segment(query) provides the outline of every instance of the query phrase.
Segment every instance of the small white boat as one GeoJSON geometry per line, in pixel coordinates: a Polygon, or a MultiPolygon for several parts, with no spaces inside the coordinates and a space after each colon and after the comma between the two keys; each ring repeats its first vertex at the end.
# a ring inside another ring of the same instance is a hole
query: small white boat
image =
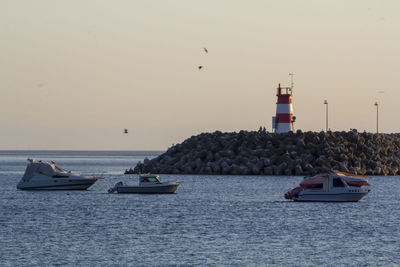
{"type": "Polygon", "coordinates": [[[336,201],[341,202],[354,201],[352,202],[358,201],[363,197],[370,192],[370,185],[365,176],[341,172],[337,170],[326,173],[321,173],[311,177],[307,177],[301,182],[299,186],[290,190],[284,195],[286,199],[297,201],[336,201]]]}
{"type": "Polygon", "coordinates": [[[139,186],[131,186],[127,185],[122,182],[118,182],[114,187],[108,190],[109,193],[125,193],[154,194],[169,193],[173,193],[178,189],[179,183],[174,181],[166,182],[161,182],[159,176],[155,175],[139,175],[139,186]]]}
{"type": "Polygon", "coordinates": [[[26,168],[25,172],[21,180],[17,185],[17,189],[26,190],[85,190],[95,183],[98,179],[102,179],[98,177],[90,177],[72,173],[71,171],[68,171],[57,166],[54,162],[48,163],[49,162],[36,161],[32,159],[28,159],[28,164],[26,168]]]}

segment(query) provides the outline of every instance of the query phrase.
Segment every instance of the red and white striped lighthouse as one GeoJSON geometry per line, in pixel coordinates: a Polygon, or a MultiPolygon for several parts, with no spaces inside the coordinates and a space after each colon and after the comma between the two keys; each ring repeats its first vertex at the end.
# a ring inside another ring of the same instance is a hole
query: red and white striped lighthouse
{"type": "Polygon", "coordinates": [[[281,87],[279,83],[277,90],[277,100],[276,115],[273,119],[273,128],[275,129],[275,133],[286,133],[290,131],[294,131],[294,123],[296,118],[293,116],[292,97],[292,91],[293,87],[281,87]]]}

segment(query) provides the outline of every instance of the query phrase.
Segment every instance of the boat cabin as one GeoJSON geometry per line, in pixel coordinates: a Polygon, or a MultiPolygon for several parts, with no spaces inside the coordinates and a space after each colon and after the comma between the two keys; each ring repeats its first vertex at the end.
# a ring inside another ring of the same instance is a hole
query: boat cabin
{"type": "Polygon", "coordinates": [[[36,174],[38,174],[54,178],[68,178],[71,174],[71,172],[64,169],[58,166],[53,162],[49,163],[49,162],[36,161],[32,159],[28,159],[28,164],[23,177],[22,180],[24,181],[28,181],[36,174]]]}
{"type": "Polygon", "coordinates": [[[322,173],[312,177],[308,177],[303,180],[300,185],[304,189],[315,191],[324,191],[326,192],[337,189],[342,189],[346,187],[356,187],[367,186],[369,185],[365,178],[366,177],[353,175],[354,176],[347,176],[340,172],[336,171],[337,172],[326,173],[322,173]]]}
{"type": "Polygon", "coordinates": [[[341,188],[346,187],[345,183],[339,178],[334,177],[330,176],[325,176],[320,183],[315,183],[310,189],[316,190],[329,191],[335,188],[341,188]]]}
{"type": "Polygon", "coordinates": [[[155,175],[141,175],[139,178],[139,184],[146,183],[146,184],[150,183],[157,184],[161,184],[161,180],[160,180],[159,176],[155,175]]]}

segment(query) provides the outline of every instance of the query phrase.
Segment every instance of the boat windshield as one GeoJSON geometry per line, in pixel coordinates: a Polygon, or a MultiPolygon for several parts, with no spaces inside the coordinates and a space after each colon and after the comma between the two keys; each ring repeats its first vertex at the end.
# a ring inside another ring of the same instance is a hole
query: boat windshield
{"type": "Polygon", "coordinates": [[[70,172],[54,164],[53,165],[55,170],[60,173],[68,173],[70,172]]]}
{"type": "Polygon", "coordinates": [[[140,183],[141,182],[150,182],[157,183],[157,182],[159,183],[160,181],[157,176],[153,176],[155,177],[141,177],[140,183]]]}

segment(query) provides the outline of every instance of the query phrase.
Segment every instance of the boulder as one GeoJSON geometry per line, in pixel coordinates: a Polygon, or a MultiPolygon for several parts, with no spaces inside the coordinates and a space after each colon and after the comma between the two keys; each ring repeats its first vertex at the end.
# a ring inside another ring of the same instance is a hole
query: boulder
{"type": "Polygon", "coordinates": [[[290,168],[286,168],[284,171],[284,173],[286,176],[290,176],[294,174],[293,173],[291,169],[290,168]]]}
{"type": "Polygon", "coordinates": [[[295,168],[295,175],[303,175],[303,173],[304,173],[302,168],[301,165],[302,164],[297,164],[295,168]]]}
{"type": "Polygon", "coordinates": [[[339,170],[343,172],[349,172],[349,170],[346,166],[345,163],[341,162],[339,165],[339,170]]]}
{"type": "Polygon", "coordinates": [[[273,175],[273,168],[270,166],[268,166],[264,168],[262,173],[265,175],[273,175]]]}
{"type": "Polygon", "coordinates": [[[373,172],[374,175],[381,175],[382,173],[382,171],[380,167],[378,166],[376,166],[373,172]]]}

